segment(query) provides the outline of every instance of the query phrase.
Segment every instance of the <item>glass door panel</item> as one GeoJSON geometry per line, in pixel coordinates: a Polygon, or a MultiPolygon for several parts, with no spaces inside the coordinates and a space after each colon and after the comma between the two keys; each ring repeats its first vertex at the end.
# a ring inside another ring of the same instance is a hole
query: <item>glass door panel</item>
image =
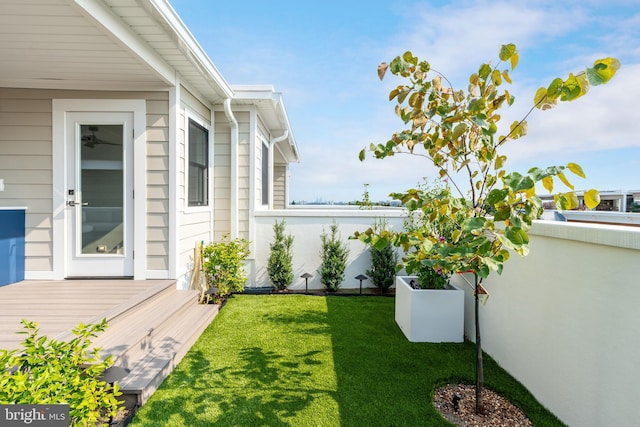
{"type": "Polygon", "coordinates": [[[90,255],[94,256],[107,255],[125,254],[124,223],[124,152],[123,136],[124,126],[119,124],[81,124],[80,128],[81,138],[79,164],[80,168],[79,193],[76,198],[76,202],[80,211],[78,216],[81,220],[79,233],[81,241],[77,248],[81,252],[77,255],[90,255]]]}

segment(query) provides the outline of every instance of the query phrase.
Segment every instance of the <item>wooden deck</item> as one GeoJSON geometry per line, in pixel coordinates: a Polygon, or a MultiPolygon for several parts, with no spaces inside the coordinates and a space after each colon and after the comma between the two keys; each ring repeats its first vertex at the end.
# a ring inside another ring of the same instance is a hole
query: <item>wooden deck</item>
{"type": "Polygon", "coordinates": [[[65,281],[25,281],[0,287],[0,348],[9,349],[17,348],[24,336],[15,333],[22,330],[20,322],[24,319],[38,322],[42,334],[53,338],[68,331],[80,322],[89,323],[101,319],[121,305],[139,298],[156,288],[171,285],[172,281],[96,280],[69,280],[65,281]]]}
{"type": "Polygon", "coordinates": [[[141,405],[147,399],[177,364],[218,312],[218,306],[197,304],[197,295],[195,291],[177,290],[175,281],[167,280],[136,281],[132,280],[68,280],[64,281],[26,281],[0,287],[0,349],[18,349],[25,335],[15,333],[22,330],[21,319],[38,322],[41,334],[58,339],[72,339],[71,329],[80,323],[94,323],[106,317],[109,325],[106,331],[98,336],[93,345],[102,348],[102,355],[112,354],[116,365],[130,370],[130,374],[119,382],[121,389],[126,396],[130,405],[141,405]]]}

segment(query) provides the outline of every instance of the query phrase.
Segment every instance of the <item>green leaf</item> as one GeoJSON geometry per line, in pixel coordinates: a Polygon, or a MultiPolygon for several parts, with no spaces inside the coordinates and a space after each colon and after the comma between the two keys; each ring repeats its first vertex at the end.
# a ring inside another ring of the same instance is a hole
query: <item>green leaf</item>
{"type": "Polygon", "coordinates": [[[478,74],[481,79],[486,80],[489,75],[491,72],[491,67],[490,65],[485,63],[486,64],[482,64],[479,69],[478,74]]]}
{"type": "Polygon", "coordinates": [[[502,78],[501,74],[499,70],[496,69],[492,71],[491,76],[492,81],[494,85],[498,86],[502,84],[502,78]]]}
{"type": "Polygon", "coordinates": [[[508,44],[502,45],[499,53],[499,57],[501,61],[506,61],[510,59],[515,53],[516,55],[516,45],[512,43],[508,44]]]}
{"type": "Polygon", "coordinates": [[[533,188],[535,184],[533,180],[528,176],[524,176],[516,172],[514,172],[504,177],[504,183],[514,192],[518,192],[526,190],[533,188]]]}
{"type": "Polygon", "coordinates": [[[510,129],[510,137],[515,140],[526,135],[528,129],[528,125],[527,121],[523,121],[519,122],[515,121],[511,124],[510,129]]]}
{"type": "Polygon", "coordinates": [[[509,193],[509,189],[493,189],[488,195],[486,199],[486,203],[493,206],[494,205],[500,202],[505,200],[509,193]]]}
{"type": "Polygon", "coordinates": [[[366,151],[367,150],[363,149],[359,152],[359,159],[360,161],[364,161],[365,159],[366,151]]]}
{"type": "Polygon", "coordinates": [[[523,229],[514,227],[507,227],[505,230],[505,236],[513,246],[514,249],[516,249],[529,244],[529,238],[527,234],[523,229]]]}
{"type": "Polygon", "coordinates": [[[615,74],[620,67],[619,59],[607,57],[609,58],[600,59],[595,61],[593,68],[588,68],[586,73],[589,83],[594,86],[607,83],[615,74]]]}
{"type": "Polygon", "coordinates": [[[573,73],[570,73],[568,78],[563,84],[561,90],[561,95],[560,97],[561,101],[571,101],[576,99],[584,94],[582,84],[581,86],[580,82],[573,73]]]}
{"type": "Polygon", "coordinates": [[[528,170],[528,173],[532,178],[535,182],[537,182],[541,180],[549,174],[547,172],[537,167],[532,167],[532,168],[528,170]]]}
{"type": "Polygon", "coordinates": [[[511,217],[511,208],[509,204],[505,203],[500,203],[495,206],[496,210],[495,214],[493,216],[494,221],[499,222],[499,221],[503,221],[511,217]]]}
{"type": "Polygon", "coordinates": [[[485,225],[486,219],[483,217],[473,217],[465,220],[462,225],[463,231],[468,232],[469,232],[480,229],[485,225]]]}
{"type": "Polygon", "coordinates": [[[594,189],[593,189],[586,191],[584,194],[584,201],[586,205],[589,209],[594,209],[599,205],[600,201],[600,196],[598,191],[594,189]]]}
{"type": "Polygon", "coordinates": [[[550,193],[554,192],[553,191],[553,178],[550,176],[546,176],[542,179],[542,183],[545,189],[550,193]]]}
{"type": "Polygon", "coordinates": [[[579,204],[577,196],[574,192],[570,192],[566,193],[559,193],[554,196],[554,203],[557,209],[561,211],[564,210],[569,210],[577,208],[579,204]]]}
{"type": "Polygon", "coordinates": [[[547,96],[552,99],[554,100],[558,98],[561,94],[562,84],[563,86],[563,80],[560,78],[555,78],[548,87],[546,91],[547,96]]]}
{"type": "Polygon", "coordinates": [[[467,124],[465,123],[461,123],[457,125],[456,125],[453,131],[452,139],[457,139],[465,133],[467,132],[468,128],[467,124]]]}
{"type": "Polygon", "coordinates": [[[535,95],[534,98],[534,103],[535,107],[540,109],[540,108],[544,109],[544,104],[548,97],[547,91],[548,90],[542,87],[537,90],[535,95]]]}

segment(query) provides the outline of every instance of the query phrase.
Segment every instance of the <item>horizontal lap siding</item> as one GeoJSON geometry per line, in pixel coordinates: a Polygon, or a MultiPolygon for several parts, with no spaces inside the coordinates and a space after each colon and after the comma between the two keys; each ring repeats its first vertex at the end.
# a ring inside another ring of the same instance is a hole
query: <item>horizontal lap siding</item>
{"type": "Polygon", "coordinates": [[[0,206],[27,206],[26,216],[25,255],[25,270],[30,271],[51,271],[53,267],[53,251],[52,232],[53,218],[52,197],[53,193],[52,180],[52,101],[41,91],[6,89],[0,88],[0,177],[5,181],[5,191],[0,193],[0,206]]]}
{"type": "Polygon", "coordinates": [[[249,225],[251,192],[251,146],[250,142],[251,134],[250,112],[237,112],[236,117],[239,126],[238,169],[238,227],[239,237],[249,239],[249,225]]]}
{"type": "Polygon", "coordinates": [[[285,165],[274,165],[274,189],[273,187],[274,194],[274,209],[282,209],[286,208],[287,201],[286,200],[286,177],[287,169],[285,165]]]}
{"type": "Polygon", "coordinates": [[[145,99],[147,111],[147,169],[147,253],[147,268],[153,270],[167,270],[168,262],[168,170],[168,92],[110,92],[86,91],[18,89],[0,88],[0,178],[5,179],[5,191],[0,194],[0,206],[26,206],[25,271],[53,271],[53,261],[52,150],[52,99],[145,99]]]}
{"type": "Polygon", "coordinates": [[[231,159],[230,154],[231,150],[230,145],[231,138],[230,135],[231,129],[224,112],[215,112],[214,158],[214,240],[220,240],[223,235],[230,233],[231,185],[231,159]]]}
{"type": "Polygon", "coordinates": [[[146,119],[147,145],[147,159],[146,163],[147,173],[146,195],[147,199],[147,269],[157,271],[167,271],[169,266],[169,194],[169,108],[168,93],[159,93],[152,99],[148,97],[146,103],[147,115],[146,119]]]}

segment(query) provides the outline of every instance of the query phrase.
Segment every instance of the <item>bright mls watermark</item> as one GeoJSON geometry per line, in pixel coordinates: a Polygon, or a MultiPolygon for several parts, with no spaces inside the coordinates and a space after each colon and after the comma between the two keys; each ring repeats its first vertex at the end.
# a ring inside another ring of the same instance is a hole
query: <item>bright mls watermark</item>
{"type": "Polygon", "coordinates": [[[0,427],[29,426],[34,427],[69,427],[69,404],[41,405],[19,404],[0,404],[0,427]]]}

